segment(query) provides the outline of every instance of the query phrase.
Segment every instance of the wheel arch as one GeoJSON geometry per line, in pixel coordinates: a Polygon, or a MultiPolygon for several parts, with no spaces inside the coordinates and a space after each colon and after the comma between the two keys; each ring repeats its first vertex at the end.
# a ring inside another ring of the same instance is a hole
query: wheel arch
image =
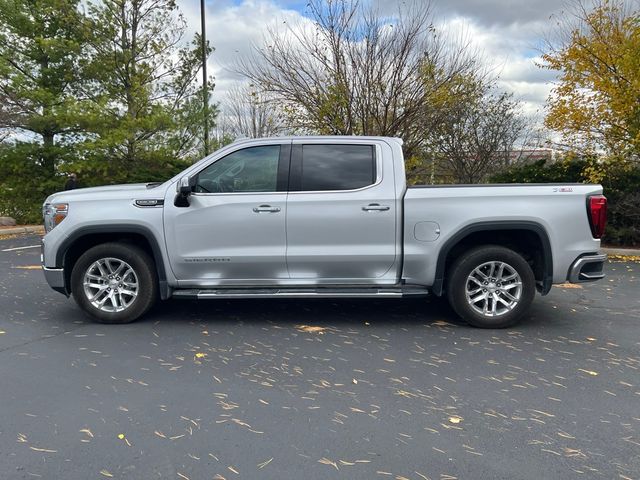
{"type": "Polygon", "coordinates": [[[431,290],[436,295],[441,297],[444,293],[447,270],[451,263],[453,255],[483,244],[489,244],[506,246],[512,249],[514,245],[522,247],[535,242],[534,263],[538,291],[544,296],[550,291],[553,280],[553,258],[551,246],[547,231],[541,224],[531,221],[491,221],[474,223],[466,226],[457,232],[445,242],[439,253],[436,265],[435,280],[431,290]],[[490,238],[491,234],[495,234],[495,238],[490,238]]]}
{"type": "Polygon", "coordinates": [[[55,260],[56,266],[63,267],[65,274],[65,294],[71,294],[70,278],[73,267],[82,253],[96,245],[109,242],[117,242],[130,243],[146,251],[154,261],[160,295],[161,299],[167,299],[170,295],[161,248],[153,232],[145,226],[124,224],[104,225],[81,227],[73,232],[62,242],[57,250],[55,260]]]}

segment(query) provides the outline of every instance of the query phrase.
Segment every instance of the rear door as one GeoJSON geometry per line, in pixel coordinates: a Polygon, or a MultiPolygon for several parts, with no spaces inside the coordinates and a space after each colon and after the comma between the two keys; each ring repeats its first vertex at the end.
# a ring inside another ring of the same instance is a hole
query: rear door
{"type": "Polygon", "coordinates": [[[392,161],[383,163],[383,154],[391,160],[391,149],[386,143],[352,139],[348,143],[326,140],[302,140],[293,141],[286,220],[287,242],[287,265],[291,281],[298,283],[348,283],[352,284],[383,283],[395,283],[397,271],[394,266],[398,257],[396,231],[397,205],[392,161]]]}

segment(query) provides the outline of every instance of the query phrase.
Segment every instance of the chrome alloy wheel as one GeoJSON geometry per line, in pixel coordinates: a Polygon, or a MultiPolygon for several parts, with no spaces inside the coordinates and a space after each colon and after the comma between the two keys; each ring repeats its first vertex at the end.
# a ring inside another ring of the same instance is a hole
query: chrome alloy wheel
{"type": "Polygon", "coordinates": [[[522,279],[516,270],[508,264],[500,261],[492,261],[481,264],[468,275],[465,288],[467,301],[473,310],[486,317],[498,317],[512,311],[518,304],[522,295],[522,279]]]}
{"type": "Polygon", "coordinates": [[[84,274],[83,284],[85,296],[93,306],[102,311],[115,313],[123,311],[132,305],[138,294],[139,287],[137,275],[131,266],[123,260],[115,258],[102,258],[91,264],[84,274]]]}

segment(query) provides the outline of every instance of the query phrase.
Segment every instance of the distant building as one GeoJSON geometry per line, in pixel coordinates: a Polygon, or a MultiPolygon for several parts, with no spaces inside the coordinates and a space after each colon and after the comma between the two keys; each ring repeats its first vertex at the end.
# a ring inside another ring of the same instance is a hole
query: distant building
{"type": "Polygon", "coordinates": [[[508,165],[519,164],[530,164],[542,160],[544,160],[549,163],[553,163],[561,156],[559,151],[551,148],[537,148],[533,149],[528,149],[512,150],[508,152],[508,165]]]}

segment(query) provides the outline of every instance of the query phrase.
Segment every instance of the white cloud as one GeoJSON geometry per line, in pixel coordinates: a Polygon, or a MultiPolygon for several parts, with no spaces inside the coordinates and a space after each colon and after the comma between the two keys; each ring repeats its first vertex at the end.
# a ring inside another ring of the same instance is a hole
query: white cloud
{"type": "MultiPolygon", "coordinates": [[[[277,28],[285,22],[292,24],[296,22],[304,22],[302,15],[296,11],[283,8],[268,0],[246,0],[239,4],[226,1],[211,1],[207,3],[206,19],[207,29],[207,40],[215,49],[207,64],[208,73],[214,76],[216,85],[213,97],[214,102],[221,101],[228,90],[243,79],[234,71],[234,65],[238,57],[245,57],[250,54],[254,45],[261,45],[268,30],[277,28]]],[[[200,2],[178,0],[179,5],[186,18],[191,34],[200,31],[200,2]]]]}
{"type": "MultiPolygon", "coordinates": [[[[438,0],[432,0],[435,12],[445,16],[460,16],[471,19],[477,23],[488,27],[497,26],[506,26],[546,21],[552,13],[561,7],[562,3],[556,0],[438,0]]],[[[415,1],[420,2],[430,0],[394,0],[405,2],[415,1]]],[[[377,2],[386,3],[390,0],[375,0],[377,2]]]]}
{"type": "Polygon", "coordinates": [[[536,47],[544,31],[544,24],[537,20],[527,23],[496,24],[488,26],[479,23],[477,19],[457,16],[449,19],[443,19],[436,27],[446,32],[457,32],[467,40],[473,48],[477,49],[492,73],[499,77],[498,88],[514,94],[515,98],[521,101],[523,112],[539,118],[556,76],[554,72],[538,67],[542,62],[541,54],[536,47]]]}

